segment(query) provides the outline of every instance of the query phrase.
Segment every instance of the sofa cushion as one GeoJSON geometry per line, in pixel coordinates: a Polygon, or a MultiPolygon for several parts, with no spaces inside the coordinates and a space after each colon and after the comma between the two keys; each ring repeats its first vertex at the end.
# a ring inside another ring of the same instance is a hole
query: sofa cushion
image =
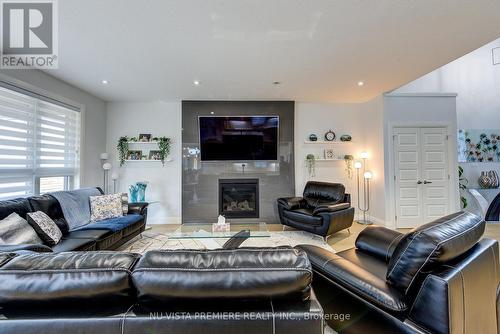
{"type": "Polygon", "coordinates": [[[30,224],[16,212],[12,212],[11,214],[0,221],[0,244],[8,245],[29,244],[43,244],[43,242],[30,224]]]}
{"type": "Polygon", "coordinates": [[[314,208],[323,204],[327,205],[331,205],[344,201],[345,189],[344,185],[337,183],[331,183],[321,182],[309,181],[306,185],[304,189],[303,196],[309,206],[314,208]]]}
{"type": "MultiPolygon", "coordinates": [[[[402,313],[406,311],[408,307],[405,302],[403,294],[397,289],[388,284],[384,277],[380,277],[357,264],[320,247],[309,245],[301,245],[296,247],[304,250],[307,254],[314,270],[331,281],[358,296],[360,296],[377,306],[391,312],[402,313]]],[[[380,264],[385,268],[385,264],[380,260],[380,264]]]]}
{"type": "Polygon", "coordinates": [[[294,222],[302,224],[309,225],[320,226],[322,223],[322,218],[319,216],[315,216],[313,215],[313,211],[312,209],[302,208],[303,209],[292,210],[294,211],[284,210],[283,213],[284,218],[289,219],[294,222]]]}
{"type": "Polygon", "coordinates": [[[96,250],[104,250],[109,249],[122,238],[122,231],[115,232],[108,230],[74,230],[76,231],[71,231],[68,235],[63,237],[65,239],[93,239],[96,243],[96,250]]]}
{"type": "Polygon", "coordinates": [[[2,267],[4,265],[16,256],[18,256],[14,253],[10,253],[4,252],[5,253],[0,253],[0,267],[2,267]]]}
{"type": "Polygon", "coordinates": [[[406,293],[417,276],[422,271],[426,271],[434,269],[438,264],[442,264],[459,256],[466,252],[476,244],[484,233],[485,223],[483,219],[473,214],[466,212],[459,212],[441,218],[430,223],[420,226],[404,236],[398,244],[392,255],[391,259],[388,266],[387,279],[390,284],[402,290],[406,293]]]}
{"type": "Polygon", "coordinates": [[[123,302],[130,299],[134,294],[129,275],[132,268],[139,255],[119,252],[68,252],[57,254],[47,253],[41,254],[20,255],[12,259],[0,268],[0,306],[7,307],[14,305],[25,305],[45,303],[52,305],[57,303],[78,305],[82,302],[102,303],[117,302],[123,302]]]}
{"type": "Polygon", "coordinates": [[[31,225],[38,235],[47,245],[52,246],[58,243],[62,237],[62,233],[59,229],[55,223],[48,215],[41,211],[35,211],[27,214],[27,222],[31,225]]]}
{"type": "Polygon", "coordinates": [[[22,218],[26,219],[26,214],[32,211],[29,204],[28,200],[24,198],[20,198],[18,199],[14,199],[10,200],[0,201],[0,219],[3,219],[15,212],[22,218]]]}
{"type": "Polygon", "coordinates": [[[63,212],[59,203],[52,195],[48,194],[37,196],[33,196],[28,198],[29,203],[33,212],[37,211],[41,211],[47,214],[56,224],[61,231],[63,235],[67,234],[69,230],[69,226],[64,217],[63,212]]]}
{"type": "Polygon", "coordinates": [[[169,300],[173,300],[242,299],[259,299],[264,298],[305,300],[309,298],[312,273],[309,261],[305,252],[288,247],[278,248],[243,248],[232,250],[194,250],[150,251],[144,254],[137,264],[132,274],[132,278],[138,293],[139,303],[160,303],[169,300]]]}
{"type": "Polygon", "coordinates": [[[117,194],[113,194],[96,196],[90,196],[90,202],[91,222],[95,222],[113,218],[123,216],[122,201],[121,199],[122,195],[121,193],[117,194]]]}
{"type": "Polygon", "coordinates": [[[53,252],[60,253],[60,252],[77,251],[92,251],[96,250],[96,241],[93,239],[62,239],[58,244],[52,247],[53,252]]]}
{"type": "Polygon", "coordinates": [[[129,215],[113,218],[108,219],[89,224],[86,225],[75,230],[86,230],[90,229],[95,230],[110,230],[114,232],[120,231],[142,220],[144,216],[137,214],[129,214],[129,215]]]}

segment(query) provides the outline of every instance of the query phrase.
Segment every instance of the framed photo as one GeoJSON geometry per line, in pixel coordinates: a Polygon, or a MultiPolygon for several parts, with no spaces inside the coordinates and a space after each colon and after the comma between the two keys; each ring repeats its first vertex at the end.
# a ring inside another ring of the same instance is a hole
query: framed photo
{"type": "Polygon", "coordinates": [[[334,151],[333,149],[325,149],[324,152],[324,158],[327,159],[333,159],[335,158],[334,151]]]}
{"type": "Polygon", "coordinates": [[[128,153],[128,160],[142,160],[142,151],[140,150],[129,150],[128,153]]]}
{"type": "Polygon", "coordinates": [[[138,137],[139,142],[147,142],[151,141],[151,134],[139,134],[139,139],[138,137]]]}
{"type": "Polygon", "coordinates": [[[149,160],[161,160],[161,158],[160,151],[158,150],[152,150],[150,151],[149,152],[149,160]]]}

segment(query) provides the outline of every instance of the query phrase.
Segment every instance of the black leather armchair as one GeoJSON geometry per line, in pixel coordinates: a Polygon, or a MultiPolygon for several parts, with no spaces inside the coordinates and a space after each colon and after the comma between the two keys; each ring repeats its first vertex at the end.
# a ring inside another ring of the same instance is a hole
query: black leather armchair
{"type": "Polygon", "coordinates": [[[481,218],[465,212],[458,212],[417,228],[406,235],[380,226],[371,226],[362,231],[357,239],[355,248],[336,253],[311,245],[297,246],[306,251],[313,267],[313,285],[327,314],[350,314],[352,321],[343,322],[330,321],[329,325],[340,334],[349,333],[425,333],[448,334],[497,333],[497,293],[500,279],[498,242],[490,239],[481,239],[486,224],[481,218]]]}
{"type": "Polygon", "coordinates": [[[278,209],[280,220],[282,224],[322,236],[326,238],[332,234],[344,229],[348,229],[352,225],[354,217],[354,210],[351,206],[350,194],[345,194],[345,187],[341,184],[334,183],[316,182],[311,181],[306,184],[302,197],[278,198],[278,209]]]}

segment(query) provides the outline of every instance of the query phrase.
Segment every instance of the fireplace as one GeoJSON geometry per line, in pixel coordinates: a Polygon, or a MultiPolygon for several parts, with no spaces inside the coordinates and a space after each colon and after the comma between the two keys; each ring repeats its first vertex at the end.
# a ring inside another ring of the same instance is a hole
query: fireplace
{"type": "Polygon", "coordinates": [[[224,216],[227,218],[259,218],[259,179],[219,179],[219,214],[224,216]]]}

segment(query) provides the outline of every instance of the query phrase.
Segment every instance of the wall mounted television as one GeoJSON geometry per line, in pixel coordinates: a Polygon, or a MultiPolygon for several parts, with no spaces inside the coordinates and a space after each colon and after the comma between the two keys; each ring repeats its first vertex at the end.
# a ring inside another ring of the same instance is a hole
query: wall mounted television
{"type": "Polygon", "coordinates": [[[201,161],[250,161],[261,160],[274,161],[278,160],[279,126],[279,116],[199,116],[199,132],[201,156],[201,161]]]}

